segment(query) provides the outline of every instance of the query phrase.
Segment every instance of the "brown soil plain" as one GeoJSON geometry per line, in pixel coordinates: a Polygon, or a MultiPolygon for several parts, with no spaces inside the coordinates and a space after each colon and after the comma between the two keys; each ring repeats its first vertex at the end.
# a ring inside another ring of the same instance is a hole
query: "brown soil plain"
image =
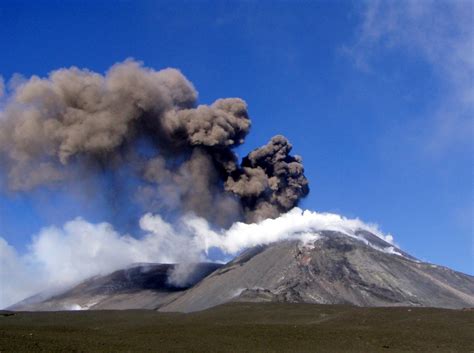
{"type": "Polygon", "coordinates": [[[48,312],[0,312],[0,352],[172,352],[394,352],[474,352],[474,311],[400,307],[382,308],[366,308],[337,305],[264,303],[231,303],[207,310],[188,314],[174,313],[162,313],[150,310],[48,312]]]}

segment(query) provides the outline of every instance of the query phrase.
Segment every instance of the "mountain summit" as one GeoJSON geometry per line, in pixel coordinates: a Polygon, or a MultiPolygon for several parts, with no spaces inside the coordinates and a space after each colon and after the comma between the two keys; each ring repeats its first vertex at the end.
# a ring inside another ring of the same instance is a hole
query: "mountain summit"
{"type": "Polygon", "coordinates": [[[139,265],[106,276],[92,278],[63,293],[46,299],[33,297],[12,306],[12,310],[120,309],[145,308],[166,311],[191,312],[201,310],[232,301],[312,303],[327,304],[351,304],[359,306],[411,306],[453,308],[474,307],[474,277],[439,266],[420,261],[367,231],[358,231],[354,237],[335,231],[323,231],[306,241],[282,241],[249,249],[233,260],[223,266],[216,264],[195,264],[193,281],[184,287],[177,287],[171,284],[169,276],[176,265],[153,264],[139,265]]]}

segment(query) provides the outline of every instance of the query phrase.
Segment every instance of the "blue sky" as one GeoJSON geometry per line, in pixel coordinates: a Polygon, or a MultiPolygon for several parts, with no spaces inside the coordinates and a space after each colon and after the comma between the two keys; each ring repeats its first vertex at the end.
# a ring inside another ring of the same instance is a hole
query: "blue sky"
{"type": "MultiPolygon", "coordinates": [[[[155,69],[174,67],[180,69],[198,89],[200,103],[210,103],[220,97],[242,97],[248,104],[253,126],[245,144],[237,151],[242,155],[263,144],[273,135],[282,133],[291,140],[295,153],[303,156],[312,191],[302,204],[304,208],[334,212],[376,223],[406,251],[421,259],[451,267],[470,274],[474,274],[473,207],[473,46],[473,3],[468,1],[439,2],[315,1],[258,2],[150,1],[6,1],[0,4],[0,41],[2,48],[0,71],[6,85],[16,74],[45,76],[54,69],[73,65],[102,73],[115,63],[132,57],[155,69]]],[[[105,201],[90,205],[69,194],[41,190],[30,193],[16,194],[0,192],[0,234],[21,253],[33,235],[46,225],[59,225],[79,215],[92,222],[107,221],[119,228],[125,225],[103,210],[105,201]]]]}

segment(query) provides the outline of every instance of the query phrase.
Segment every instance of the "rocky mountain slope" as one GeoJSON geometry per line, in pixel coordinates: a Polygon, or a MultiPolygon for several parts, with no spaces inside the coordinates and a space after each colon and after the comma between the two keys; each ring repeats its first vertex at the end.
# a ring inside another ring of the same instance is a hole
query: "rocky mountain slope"
{"type": "Polygon", "coordinates": [[[191,312],[201,310],[232,301],[310,303],[333,304],[351,304],[361,306],[421,306],[449,308],[474,307],[474,277],[454,271],[444,267],[421,262],[367,231],[357,232],[355,237],[332,231],[319,232],[317,239],[304,243],[297,241],[285,241],[251,248],[224,266],[213,264],[199,264],[195,284],[185,288],[170,285],[169,274],[174,265],[156,265],[139,266],[126,270],[118,271],[110,275],[91,279],[62,294],[46,300],[20,303],[10,308],[16,310],[112,309],[146,308],[168,311],[191,312]]]}
{"type": "Polygon", "coordinates": [[[221,264],[211,263],[194,264],[192,270],[189,274],[190,282],[183,286],[179,286],[170,282],[170,275],[175,268],[173,264],[135,264],[126,269],[116,271],[108,275],[93,277],[62,293],[45,299],[44,295],[37,295],[26,299],[8,308],[12,310],[31,311],[82,310],[135,309],[155,309],[173,300],[188,288],[204,277],[222,266],[221,264]]]}
{"type": "Polygon", "coordinates": [[[321,303],[326,304],[352,304],[360,306],[422,306],[451,308],[474,307],[474,277],[439,266],[420,262],[366,231],[358,233],[358,240],[337,232],[323,232],[317,241],[304,245],[297,242],[283,242],[251,249],[213,273],[168,304],[159,309],[163,311],[194,311],[204,309],[230,301],[257,301],[321,303]]]}

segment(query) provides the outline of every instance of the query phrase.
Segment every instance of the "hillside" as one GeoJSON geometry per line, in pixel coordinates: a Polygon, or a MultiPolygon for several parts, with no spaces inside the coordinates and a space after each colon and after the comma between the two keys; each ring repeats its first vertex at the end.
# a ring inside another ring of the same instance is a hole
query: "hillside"
{"type": "Polygon", "coordinates": [[[194,264],[185,270],[192,279],[184,286],[175,286],[169,276],[177,265],[159,264],[138,264],[105,276],[97,276],[77,285],[73,288],[48,298],[35,296],[10,307],[11,310],[45,311],[50,310],[151,309],[172,312],[189,312],[202,310],[233,301],[254,302],[275,302],[329,304],[349,304],[359,306],[401,306],[455,308],[474,307],[474,277],[454,271],[444,267],[422,262],[367,231],[359,231],[352,237],[339,232],[323,231],[309,242],[285,241],[259,246],[249,249],[225,265],[209,263],[194,264]]]}
{"type": "Polygon", "coordinates": [[[305,245],[295,241],[278,243],[251,249],[216,271],[159,310],[166,311],[182,311],[186,312],[200,310],[231,301],[278,302],[332,304],[351,304],[361,306],[416,306],[454,308],[470,307],[474,306],[474,277],[454,271],[444,267],[421,262],[371,234],[367,232],[361,232],[358,239],[352,238],[340,233],[326,231],[321,233],[318,240],[305,245]]]}

